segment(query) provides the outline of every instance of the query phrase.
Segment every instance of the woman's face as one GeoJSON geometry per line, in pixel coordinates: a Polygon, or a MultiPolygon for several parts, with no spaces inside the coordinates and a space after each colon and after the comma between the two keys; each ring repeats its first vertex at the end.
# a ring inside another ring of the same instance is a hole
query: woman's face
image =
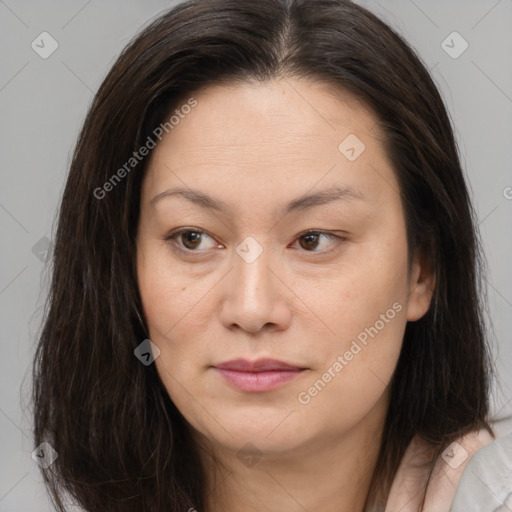
{"type": "Polygon", "coordinates": [[[417,257],[408,278],[405,222],[398,184],[379,137],[376,116],[343,90],[336,100],[321,83],[289,79],[267,83],[208,87],[193,95],[195,107],[181,109],[178,121],[152,151],[142,188],[137,257],[138,283],[151,340],[161,351],[154,364],[171,398],[195,432],[215,446],[237,451],[249,442],[264,454],[279,454],[290,450],[315,449],[360,428],[375,429],[384,418],[388,397],[386,389],[396,365],[407,320],[415,321],[427,312],[434,283],[417,257]],[[249,365],[261,359],[278,360],[258,366],[249,365]],[[184,227],[189,232],[166,239],[184,227]],[[162,193],[177,188],[183,193],[162,193]]]}

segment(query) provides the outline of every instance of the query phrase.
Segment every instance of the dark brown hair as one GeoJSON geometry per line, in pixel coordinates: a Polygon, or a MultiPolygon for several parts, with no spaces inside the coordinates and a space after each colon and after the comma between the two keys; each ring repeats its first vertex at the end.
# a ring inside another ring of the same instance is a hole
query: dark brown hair
{"type": "Polygon", "coordinates": [[[190,0],[161,15],[138,34],[123,51],[104,80],[88,112],[76,146],[62,200],[53,253],[51,287],[33,367],[34,447],[47,440],[60,455],[43,474],[57,510],[64,511],[66,492],[87,511],[185,511],[193,507],[201,512],[205,503],[205,477],[196,445],[192,442],[186,421],[171,401],[153,365],[143,366],[133,351],[148,336],[135,272],[136,230],[139,216],[141,184],[146,158],[101,200],[94,194],[132,155],[184,97],[210,84],[243,83],[252,80],[263,82],[278,76],[316,79],[354,94],[375,112],[384,136],[384,144],[399,181],[406,221],[409,260],[416,249],[422,249],[435,270],[436,286],[429,312],[421,319],[407,324],[401,352],[390,386],[390,402],[381,446],[365,510],[382,511],[404,450],[416,434],[428,442],[438,454],[458,436],[488,425],[488,394],[491,369],[485,334],[482,280],[483,264],[475,219],[449,119],[442,100],[426,68],[405,41],[372,13],[346,0],[190,0]]]}

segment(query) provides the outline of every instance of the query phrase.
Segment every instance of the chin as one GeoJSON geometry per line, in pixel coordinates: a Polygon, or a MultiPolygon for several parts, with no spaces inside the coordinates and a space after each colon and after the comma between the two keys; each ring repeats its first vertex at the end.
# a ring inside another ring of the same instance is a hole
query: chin
{"type": "Polygon", "coordinates": [[[296,424],[298,418],[294,418],[296,413],[282,409],[274,409],[271,413],[262,411],[260,407],[247,407],[241,411],[239,406],[236,410],[217,413],[216,417],[218,418],[220,425],[209,417],[208,423],[197,424],[193,426],[204,443],[216,445],[222,449],[229,449],[237,454],[241,451],[254,449],[258,453],[269,455],[275,455],[282,454],[295,449],[304,442],[305,430],[296,424]]]}

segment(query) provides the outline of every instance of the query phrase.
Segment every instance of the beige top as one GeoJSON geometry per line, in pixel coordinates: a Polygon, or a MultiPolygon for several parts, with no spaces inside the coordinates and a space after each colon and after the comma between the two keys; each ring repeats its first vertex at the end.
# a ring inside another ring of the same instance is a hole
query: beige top
{"type": "MultiPolygon", "coordinates": [[[[425,504],[423,512],[449,512],[452,503],[463,471],[472,455],[482,447],[491,442],[493,438],[486,430],[482,429],[471,433],[459,439],[444,450],[435,465],[427,490],[425,504]]],[[[421,501],[423,485],[426,480],[428,468],[414,468],[415,464],[427,461],[428,453],[427,445],[416,436],[406,450],[391,488],[385,512],[418,512],[421,501]]]]}

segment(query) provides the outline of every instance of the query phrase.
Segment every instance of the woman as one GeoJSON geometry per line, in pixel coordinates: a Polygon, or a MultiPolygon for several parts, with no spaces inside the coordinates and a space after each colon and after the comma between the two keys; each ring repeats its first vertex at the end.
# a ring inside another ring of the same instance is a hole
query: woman
{"type": "Polygon", "coordinates": [[[132,41],[113,66],[94,99],[78,141],[60,209],[49,305],[34,364],[35,446],[48,441],[59,455],[43,473],[57,509],[63,511],[66,492],[85,510],[229,512],[233,510],[448,511],[461,474],[472,454],[494,438],[488,415],[489,361],[479,288],[481,273],[476,225],[446,109],[424,65],[404,41],[369,11],[344,0],[267,0],[252,2],[191,0],[162,15],[132,41]]]}

